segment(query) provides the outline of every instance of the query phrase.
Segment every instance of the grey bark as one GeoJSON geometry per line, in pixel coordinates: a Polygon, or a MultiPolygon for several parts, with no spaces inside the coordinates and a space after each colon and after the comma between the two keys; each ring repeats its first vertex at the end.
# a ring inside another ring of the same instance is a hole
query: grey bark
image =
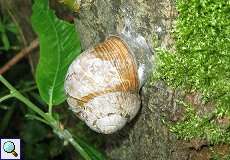
{"type": "MultiPolygon", "coordinates": [[[[191,148],[198,148],[200,147],[195,147],[188,142],[181,141],[176,139],[175,135],[172,134],[163,122],[164,119],[175,121],[181,117],[182,112],[182,108],[175,103],[175,100],[183,97],[181,93],[175,92],[163,85],[163,83],[159,83],[153,86],[148,83],[142,88],[142,109],[136,118],[121,131],[112,135],[105,136],[107,144],[106,152],[110,159],[123,160],[179,160],[193,159],[195,151],[196,150],[191,148]]],[[[151,47],[153,52],[155,47],[162,47],[170,49],[173,42],[170,36],[171,29],[177,14],[174,1],[172,0],[115,0],[90,0],[82,2],[80,11],[76,19],[76,25],[80,35],[83,48],[86,49],[105,39],[108,35],[119,33],[124,29],[128,21],[133,31],[143,36],[151,47]]]]}
{"type": "MultiPolygon", "coordinates": [[[[183,119],[184,108],[176,103],[176,100],[187,99],[189,96],[181,91],[175,91],[166,86],[161,81],[153,85],[148,82],[142,89],[141,93],[142,101],[142,108],[136,118],[117,133],[110,135],[105,135],[106,143],[105,151],[109,158],[115,160],[206,160],[210,159],[214,152],[220,150],[226,150],[227,147],[223,145],[217,145],[212,148],[208,148],[208,142],[197,138],[187,141],[177,139],[176,135],[170,132],[166,122],[176,122],[179,120],[183,119]]],[[[81,2],[81,8],[76,17],[76,27],[80,34],[83,50],[91,47],[97,43],[102,41],[108,36],[112,34],[119,34],[125,29],[130,29],[131,32],[134,32],[144,37],[152,50],[153,54],[155,54],[154,50],[158,47],[174,50],[173,45],[173,39],[171,36],[173,25],[178,14],[175,7],[175,0],[86,0],[81,2]]],[[[200,107],[198,112],[209,113],[209,107],[200,107]]],[[[194,103],[200,103],[198,99],[191,96],[190,95],[191,101],[198,101],[194,103]]]]}

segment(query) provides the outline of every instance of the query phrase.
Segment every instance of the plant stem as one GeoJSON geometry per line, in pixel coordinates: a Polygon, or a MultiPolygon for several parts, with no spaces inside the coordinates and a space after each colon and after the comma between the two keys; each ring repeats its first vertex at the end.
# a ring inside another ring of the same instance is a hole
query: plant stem
{"type": "Polygon", "coordinates": [[[37,113],[47,121],[50,127],[51,126],[54,130],[58,130],[58,132],[57,132],[59,137],[64,139],[64,140],[69,142],[86,160],[91,160],[91,159],[81,146],[73,139],[71,134],[66,130],[61,129],[59,125],[58,126],[59,122],[54,119],[50,114],[46,114],[26,98],[18,92],[17,91],[15,97],[24,103],[31,109],[37,113]],[[70,134],[65,134],[68,133],[70,134]]]}
{"type": "Polygon", "coordinates": [[[2,82],[11,92],[16,90],[15,89],[2,75],[1,74],[0,77],[0,82],[2,82]]]}
{"type": "Polygon", "coordinates": [[[52,103],[49,103],[48,108],[48,112],[51,117],[52,115],[52,103]]]}
{"type": "MultiPolygon", "coordinates": [[[[52,104],[53,99],[53,95],[51,93],[50,96],[48,106],[48,112],[51,117],[52,115],[52,106],[53,102],[52,104]]],[[[51,91],[50,89],[50,93],[54,92],[52,91],[54,90],[51,91]]]]}
{"type": "Polygon", "coordinates": [[[39,121],[47,125],[50,125],[46,120],[42,119],[42,118],[35,115],[25,115],[26,118],[39,121]]]}
{"type": "Polygon", "coordinates": [[[39,115],[45,119],[47,119],[47,117],[46,113],[43,112],[40,108],[35,105],[20,93],[17,91],[14,93],[14,97],[16,98],[25,104],[26,104],[27,108],[28,107],[39,115]]]}
{"type": "Polygon", "coordinates": [[[35,85],[33,86],[32,86],[28,88],[26,88],[20,91],[21,90],[18,90],[22,93],[23,93],[35,90],[37,89],[37,86],[35,85]]]}
{"type": "Polygon", "coordinates": [[[72,144],[72,146],[76,149],[74,150],[78,150],[80,154],[84,157],[85,160],[91,160],[91,158],[89,156],[81,146],[72,138],[70,139],[69,140],[70,144],[72,144]]]}
{"type": "Polygon", "coordinates": [[[64,139],[64,140],[69,142],[80,154],[86,160],[91,160],[90,156],[88,154],[73,137],[71,133],[67,130],[62,128],[61,129],[60,122],[56,120],[51,116],[53,114],[49,114],[52,112],[52,106],[49,106],[49,112],[48,114],[43,111],[37,106],[30,101],[30,100],[25,97],[12,86],[1,74],[0,77],[0,82],[1,82],[9,89],[11,93],[8,95],[0,99],[3,100],[7,99],[11,97],[14,97],[22,102],[28,107],[42,117],[43,119],[38,118],[41,120],[46,124],[50,126],[54,131],[54,133],[58,135],[60,137],[58,138],[64,139]]]}
{"type": "Polygon", "coordinates": [[[0,98],[0,103],[3,102],[3,101],[13,97],[12,94],[8,94],[10,95],[2,96],[4,97],[0,98]]]}
{"type": "Polygon", "coordinates": [[[8,97],[4,96],[7,97],[5,98],[11,97],[9,96],[17,98],[19,100],[25,104],[32,110],[38,114],[42,117],[45,118],[47,117],[45,113],[38,107],[35,105],[30,101],[26,98],[11,85],[1,74],[0,76],[0,82],[1,82],[10,90],[11,94],[9,95],[8,96],[8,97]]]}
{"type": "Polygon", "coordinates": [[[89,155],[81,146],[73,137],[71,133],[66,129],[62,129],[64,128],[60,127],[59,122],[57,125],[57,121],[55,125],[54,123],[53,125],[52,129],[53,128],[55,133],[62,139],[64,139],[64,140],[69,142],[75,149],[76,150],[78,151],[85,160],[92,160],[89,155]]]}
{"type": "Polygon", "coordinates": [[[11,59],[1,68],[0,69],[0,74],[4,74],[7,71],[20,60],[27,55],[32,51],[37,48],[38,48],[39,44],[37,39],[35,39],[35,40],[31,42],[31,44],[27,47],[23,49],[19,52],[11,59]]]}

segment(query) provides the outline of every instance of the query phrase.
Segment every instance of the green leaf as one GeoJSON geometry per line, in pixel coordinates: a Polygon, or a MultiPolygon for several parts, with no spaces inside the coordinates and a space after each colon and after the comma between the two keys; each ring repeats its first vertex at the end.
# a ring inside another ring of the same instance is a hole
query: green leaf
{"type": "Polygon", "coordinates": [[[3,32],[1,36],[1,38],[4,48],[4,50],[9,50],[10,48],[10,43],[7,36],[5,32],[3,32]]]}
{"type": "Polygon", "coordinates": [[[49,9],[48,0],[36,0],[33,7],[32,24],[34,29],[37,33],[39,37],[40,47],[40,58],[36,73],[36,81],[38,86],[39,92],[42,98],[47,104],[52,105],[57,105],[64,101],[66,97],[64,91],[64,81],[65,77],[68,67],[73,60],[79,55],[81,50],[79,37],[75,29],[74,25],[67,22],[61,20],[56,17],[53,11],[49,9]]]}
{"type": "Polygon", "coordinates": [[[17,30],[19,30],[15,24],[14,23],[11,23],[7,24],[6,28],[7,26],[6,30],[12,32],[10,33],[19,34],[19,31],[17,30]]]}
{"type": "Polygon", "coordinates": [[[0,33],[5,32],[5,26],[2,22],[0,18],[0,33]]]}

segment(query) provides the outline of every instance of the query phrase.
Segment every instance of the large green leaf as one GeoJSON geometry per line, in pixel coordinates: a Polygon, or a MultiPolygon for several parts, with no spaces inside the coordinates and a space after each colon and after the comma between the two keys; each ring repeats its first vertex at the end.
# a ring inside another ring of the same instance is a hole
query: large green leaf
{"type": "Polygon", "coordinates": [[[53,11],[49,9],[48,0],[36,0],[33,7],[32,24],[34,29],[37,33],[39,38],[40,46],[40,58],[36,73],[36,80],[40,94],[43,99],[47,104],[52,105],[57,105],[65,100],[64,85],[65,74],[66,74],[68,67],[75,57],[79,54],[81,50],[79,37],[75,29],[74,25],[67,22],[61,20],[56,17],[53,11]]]}

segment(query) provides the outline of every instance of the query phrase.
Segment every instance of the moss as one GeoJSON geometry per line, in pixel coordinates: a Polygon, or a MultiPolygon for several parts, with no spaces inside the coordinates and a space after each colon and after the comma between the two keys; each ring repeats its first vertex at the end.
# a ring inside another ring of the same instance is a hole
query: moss
{"type": "MultiPolygon", "coordinates": [[[[202,93],[203,99],[207,102],[215,102],[216,109],[213,114],[215,118],[218,117],[230,116],[230,13],[230,1],[224,0],[177,0],[176,4],[179,14],[173,34],[175,41],[175,52],[159,49],[157,53],[158,61],[158,67],[157,72],[158,78],[165,81],[169,85],[173,87],[202,93]]],[[[209,117],[200,117],[191,109],[192,107],[188,105],[186,108],[186,116],[185,120],[171,127],[171,130],[184,139],[189,139],[195,137],[199,137],[207,139],[211,142],[215,143],[222,142],[226,142],[230,143],[230,136],[229,127],[224,129],[219,126],[209,117]]]]}
{"type": "Polygon", "coordinates": [[[63,3],[71,10],[75,12],[79,12],[80,8],[80,4],[81,5],[79,1],[71,0],[61,0],[58,2],[63,3]]]}
{"type": "MultiPolygon", "coordinates": [[[[230,133],[227,129],[223,128],[221,128],[217,123],[216,124],[214,119],[209,116],[205,116],[201,117],[197,115],[194,109],[191,105],[185,105],[184,103],[186,111],[186,116],[184,121],[169,125],[171,131],[175,133],[179,137],[177,138],[182,138],[186,140],[194,138],[202,138],[207,139],[210,143],[214,143],[214,144],[222,142],[226,143],[230,143],[230,133]]],[[[213,115],[216,116],[214,111],[213,115]]]]}
{"type": "Polygon", "coordinates": [[[213,156],[209,159],[212,160],[229,160],[230,159],[230,155],[227,155],[223,157],[224,156],[219,154],[216,154],[212,155],[213,156]]]}

